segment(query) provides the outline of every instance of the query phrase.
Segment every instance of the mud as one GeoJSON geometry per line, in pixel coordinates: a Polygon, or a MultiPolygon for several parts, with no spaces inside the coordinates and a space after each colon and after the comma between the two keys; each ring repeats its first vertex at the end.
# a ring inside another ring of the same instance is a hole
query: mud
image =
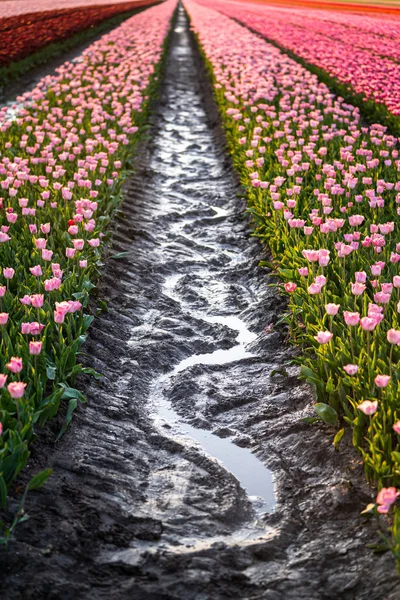
{"type": "Polygon", "coordinates": [[[43,489],[29,496],[26,508],[32,518],[20,527],[8,553],[0,555],[1,598],[8,599],[90,600],[97,599],[205,600],[232,599],[300,600],[394,600],[400,597],[400,584],[391,554],[375,555],[365,545],[378,540],[375,524],[362,521],[359,510],[372,499],[357,457],[345,439],[340,454],[332,447],[332,431],[321,425],[307,425],[299,419],[312,413],[312,392],[296,378],[296,368],[284,366],[292,356],[283,331],[269,328],[279,317],[283,307],[268,273],[257,266],[263,252],[250,231],[240,190],[225,153],[218,117],[203,68],[191,39],[182,8],[172,38],[161,98],[154,113],[151,140],[142,146],[135,175],[130,179],[104,272],[101,292],[109,308],[94,321],[86,347],[86,362],[104,374],[102,381],[84,381],[89,404],[78,412],[70,430],[56,446],[48,429],[35,448],[30,470],[52,465],[55,473],[43,489]],[[236,463],[225,468],[231,449],[235,449],[236,463]]]}

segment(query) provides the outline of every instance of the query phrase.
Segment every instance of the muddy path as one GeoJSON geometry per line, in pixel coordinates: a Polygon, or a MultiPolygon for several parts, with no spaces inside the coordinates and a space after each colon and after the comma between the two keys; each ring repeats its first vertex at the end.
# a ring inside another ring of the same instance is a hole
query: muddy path
{"type": "Polygon", "coordinates": [[[78,412],[70,430],[56,446],[50,429],[35,446],[31,469],[52,465],[55,473],[43,489],[30,495],[26,508],[32,518],[20,527],[8,554],[0,553],[1,599],[120,599],[183,600],[254,599],[285,600],[394,600],[400,597],[400,584],[391,555],[375,555],[364,546],[378,539],[373,524],[364,526],[358,511],[371,499],[357,459],[345,442],[341,454],[332,448],[332,433],[321,426],[308,426],[299,420],[312,412],[310,390],[297,380],[294,367],[275,374],[291,356],[282,333],[264,329],[277,320],[283,308],[267,274],[256,266],[262,255],[259,244],[252,238],[236,180],[226,156],[216,111],[201,62],[192,43],[186,18],[181,7],[169,51],[162,96],[154,113],[151,140],[142,146],[135,175],[130,179],[105,269],[101,292],[109,308],[96,319],[86,346],[86,362],[104,374],[103,380],[85,382],[89,405],[78,412]]]}

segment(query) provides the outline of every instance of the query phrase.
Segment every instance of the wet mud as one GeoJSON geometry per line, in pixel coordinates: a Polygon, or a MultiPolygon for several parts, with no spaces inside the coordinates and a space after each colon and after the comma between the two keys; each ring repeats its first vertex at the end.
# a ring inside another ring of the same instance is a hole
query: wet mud
{"type": "Polygon", "coordinates": [[[225,152],[224,142],[205,72],[191,38],[182,7],[172,37],[161,97],[154,111],[151,139],[142,146],[134,175],[130,178],[104,271],[101,292],[109,308],[94,321],[86,347],[85,362],[105,375],[101,381],[84,381],[89,404],[78,411],[71,428],[57,445],[48,428],[35,447],[30,470],[52,465],[55,473],[43,489],[28,496],[27,509],[31,519],[20,527],[8,553],[0,553],[1,598],[8,599],[90,600],[99,599],[204,600],[233,599],[300,600],[394,600],[400,597],[400,583],[391,554],[375,555],[365,546],[378,540],[375,524],[363,522],[359,510],[372,499],[357,457],[345,439],[340,454],[332,446],[333,432],[322,425],[305,425],[300,418],[311,415],[313,398],[309,388],[298,380],[296,368],[284,365],[293,356],[282,330],[271,328],[284,308],[268,273],[257,265],[264,252],[251,234],[240,189],[225,152]]]}

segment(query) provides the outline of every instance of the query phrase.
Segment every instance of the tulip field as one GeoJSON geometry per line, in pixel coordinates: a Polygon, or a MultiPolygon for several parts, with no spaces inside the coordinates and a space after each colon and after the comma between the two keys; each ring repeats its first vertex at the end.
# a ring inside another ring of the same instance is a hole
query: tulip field
{"type": "MultiPolygon", "coordinates": [[[[296,348],[289,361],[270,373],[270,380],[296,365],[296,379],[306,383],[308,400],[305,413],[292,416],[308,432],[315,432],[334,456],[346,452],[352,467],[359,465],[367,491],[354,502],[363,529],[373,522],[381,550],[390,550],[400,570],[400,237],[397,229],[400,216],[399,144],[400,118],[400,18],[393,16],[223,0],[167,0],[132,17],[86,48],[74,61],[63,64],[34,87],[0,109],[0,208],[3,215],[0,233],[0,393],[0,504],[4,512],[14,497],[21,477],[25,477],[23,499],[12,522],[1,523],[0,543],[12,551],[13,539],[25,519],[24,506],[29,492],[47,483],[54,467],[27,474],[33,442],[40,443],[41,429],[61,411],[64,418],[56,440],[68,440],[70,422],[86,401],[79,379],[82,374],[100,381],[101,375],[82,358],[93,323],[105,304],[96,309],[95,289],[100,286],[115,220],[132,173],[143,158],[141,144],[173,129],[169,115],[149,129],[149,121],[166,84],[165,63],[174,52],[171,30],[182,36],[186,18],[193,52],[208,77],[209,102],[216,102],[226,151],[239,178],[252,231],[264,249],[260,264],[276,297],[285,299],[278,320],[253,333],[262,340],[277,331],[287,332],[286,344],[296,348]],[[339,89],[349,90],[349,96],[340,96],[339,89]]],[[[176,133],[176,146],[163,148],[166,159],[184,147],[180,176],[169,186],[175,202],[180,178],[194,186],[196,162],[185,158],[202,134],[197,123],[186,146],[176,133]]],[[[114,12],[127,2],[43,2],[42,10],[93,9],[91,18],[99,18],[99,9],[114,12]]],[[[205,392],[217,403],[217,376],[196,388],[198,360],[186,390],[187,402],[205,392]]],[[[175,322],[169,317],[136,326],[163,350],[164,332],[175,322]]],[[[23,18],[25,1],[0,3],[0,19],[23,18]]],[[[190,95],[183,96],[181,114],[197,113],[190,95]]],[[[160,291],[171,304],[177,301],[168,278],[160,291]]],[[[175,504],[161,486],[157,492],[169,512],[175,504]]],[[[157,209],[161,216],[171,200],[165,183],[159,194],[166,204],[157,209]]],[[[153,389],[155,395],[166,375],[167,354],[153,389]]],[[[150,271],[157,278],[157,263],[137,269],[137,278],[150,271]]],[[[183,362],[192,358],[183,353],[170,377],[178,377],[183,362]]],[[[216,408],[191,425],[220,418],[216,408]]],[[[211,193],[224,196],[224,188],[210,179],[211,193]]],[[[185,73],[183,53],[176,52],[177,71],[185,73]]],[[[121,380],[129,375],[128,358],[121,360],[121,380]]],[[[256,397],[259,373],[246,384],[256,397]]],[[[229,436],[231,421],[221,424],[221,439],[229,436]]],[[[198,268],[170,276],[198,277],[198,268]]],[[[138,227],[131,238],[153,239],[138,227]]],[[[169,242],[155,242],[156,251],[162,254],[169,242]]],[[[144,182],[156,168],[142,168],[144,182]]],[[[113,256],[118,260],[137,251],[133,249],[113,256]]],[[[186,312],[195,295],[185,294],[186,312]]],[[[192,232],[186,222],[180,240],[192,232]]],[[[211,350],[195,351],[194,356],[206,357],[211,350]]],[[[195,598],[178,591],[171,598],[195,598]]],[[[136,511],[146,520],[146,504],[136,511]]],[[[253,597],[245,587],[237,597],[253,597]]],[[[199,255],[213,246],[204,242],[199,255]]],[[[261,449],[262,440],[246,447],[261,449]]],[[[181,213],[177,208],[172,214],[178,223],[181,213]]],[[[208,212],[200,229],[207,230],[208,212]]],[[[220,323],[213,314],[206,323],[220,323]]],[[[192,336],[198,321],[188,325],[192,336]]],[[[168,468],[160,467],[157,482],[168,468]]],[[[17,48],[14,59],[26,52],[17,48]]],[[[132,364],[141,364],[138,352],[132,364]]],[[[153,456],[142,461],[151,466],[153,456]]]]}
{"type": "MultiPolygon", "coordinates": [[[[394,510],[392,545],[396,557],[400,559],[400,513],[395,507],[400,485],[400,410],[399,402],[400,320],[400,247],[396,224],[400,211],[400,190],[397,139],[380,124],[364,126],[358,109],[336,97],[312,74],[281,52],[227,17],[218,17],[221,27],[215,28],[215,12],[192,2],[186,2],[193,24],[215,78],[215,87],[219,105],[224,112],[231,154],[248,190],[249,209],[254,219],[256,233],[272,250],[276,270],[289,297],[289,313],[285,319],[291,326],[292,338],[306,349],[310,357],[302,361],[301,374],[314,388],[318,399],[317,414],[339,428],[334,441],[338,446],[345,430],[338,425],[338,417],[352,428],[353,442],[363,457],[366,476],[382,489],[368,508],[382,514],[394,510]],[[227,51],[228,39],[240,39],[240,54],[235,46],[227,51]]],[[[400,105],[396,95],[398,84],[394,75],[384,100],[395,114],[400,105]]],[[[251,12],[245,18],[224,7],[223,11],[261,31],[251,12]]],[[[260,18],[270,36],[280,29],[260,18]]],[[[301,51],[285,20],[284,28],[301,55],[301,51]]],[[[358,42],[364,49],[370,42],[364,32],[358,42]]],[[[395,47],[387,46],[384,51],[394,59],[395,47]]],[[[380,61],[370,60],[371,68],[380,69],[380,61]]],[[[365,76],[371,90],[377,79],[365,76]]],[[[332,35],[338,40],[335,30],[341,26],[333,22],[332,35]]],[[[357,71],[348,76],[358,85],[357,71]]],[[[346,72],[342,52],[341,65],[346,72]]]]}
{"type": "Polygon", "coordinates": [[[91,3],[86,0],[82,2],[53,2],[43,1],[34,3],[21,1],[15,2],[6,0],[0,3],[0,66],[7,65],[21,59],[50,44],[67,38],[74,34],[86,29],[91,28],[100,23],[115,16],[149,4],[150,3],[142,0],[107,3],[97,0],[91,3]]]}
{"type": "Polygon", "coordinates": [[[75,65],[66,63],[56,75],[43,80],[36,88],[20,98],[15,110],[6,106],[0,110],[1,148],[1,205],[4,215],[0,236],[2,275],[0,320],[1,324],[2,372],[0,382],[3,393],[1,407],[0,489],[3,507],[6,501],[6,489],[26,463],[29,454],[28,447],[35,435],[35,427],[56,414],[63,398],[69,401],[68,419],[83,395],[65,382],[74,382],[77,375],[88,371],[76,362],[76,358],[93,317],[85,313],[89,294],[97,274],[104,231],[119,200],[124,165],[134,145],[141,117],[144,113],[174,6],[171,0],[157,10],[137,17],[92,45],[75,65]]]}

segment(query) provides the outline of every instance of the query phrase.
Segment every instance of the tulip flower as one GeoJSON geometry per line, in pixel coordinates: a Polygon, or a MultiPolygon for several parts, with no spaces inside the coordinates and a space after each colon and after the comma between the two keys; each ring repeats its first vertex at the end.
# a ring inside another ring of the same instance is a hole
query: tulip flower
{"type": "Polygon", "coordinates": [[[346,373],[351,376],[355,375],[358,372],[359,368],[357,365],[352,364],[348,364],[343,367],[343,368],[346,373]]]}
{"type": "Polygon", "coordinates": [[[370,401],[366,400],[359,404],[357,408],[366,415],[370,416],[374,414],[377,410],[378,406],[378,401],[370,401]]]}
{"type": "Polygon", "coordinates": [[[390,509],[392,505],[396,502],[397,498],[400,494],[395,487],[391,487],[387,488],[382,488],[378,494],[376,500],[378,507],[378,512],[382,514],[386,514],[390,509]]]}
{"type": "Polygon", "coordinates": [[[390,381],[390,376],[380,374],[375,377],[374,381],[377,387],[382,388],[383,388],[387,387],[390,381]]]}
{"type": "Polygon", "coordinates": [[[42,342],[40,341],[30,341],[29,344],[29,353],[32,355],[38,355],[41,353],[42,349],[42,342]]]}
{"type": "Polygon", "coordinates": [[[7,368],[13,373],[19,373],[22,369],[23,366],[22,359],[17,357],[11,357],[10,361],[6,365],[7,368]]]}
{"type": "Polygon", "coordinates": [[[12,382],[8,384],[7,388],[10,395],[13,399],[18,399],[22,398],[25,392],[26,383],[18,382],[12,382]]]}
{"type": "Polygon", "coordinates": [[[296,284],[292,282],[289,282],[284,285],[285,292],[291,293],[295,291],[297,287],[297,285],[296,284]]]}
{"type": "Polygon", "coordinates": [[[333,336],[333,334],[331,332],[327,331],[320,331],[314,338],[316,339],[318,343],[323,344],[321,345],[326,344],[330,342],[333,336]]]}
{"type": "Polygon", "coordinates": [[[400,332],[399,330],[391,329],[387,332],[387,339],[390,344],[393,344],[400,345],[400,332]]]}

